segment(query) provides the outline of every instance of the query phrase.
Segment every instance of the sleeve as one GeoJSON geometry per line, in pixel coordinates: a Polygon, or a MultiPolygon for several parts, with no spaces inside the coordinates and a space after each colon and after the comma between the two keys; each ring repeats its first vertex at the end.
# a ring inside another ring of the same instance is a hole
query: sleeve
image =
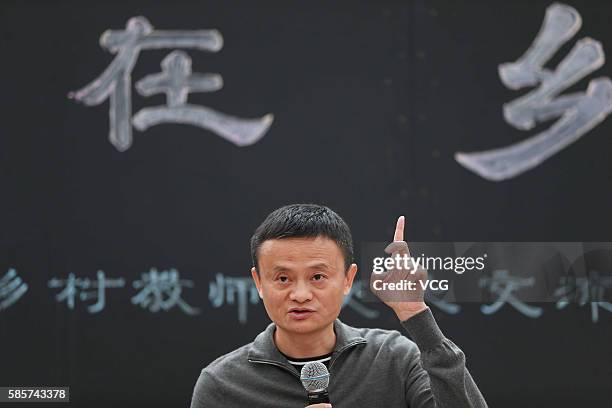
{"type": "Polygon", "coordinates": [[[486,403],[476,384],[467,369],[464,353],[451,341],[444,337],[436,322],[429,307],[411,318],[400,323],[420,349],[420,360],[409,366],[406,381],[406,398],[411,408],[487,408],[486,403]]]}
{"type": "Polygon", "coordinates": [[[213,376],[204,369],[203,369],[195,385],[192,397],[190,408],[199,408],[223,406],[221,393],[217,385],[213,376]]]}

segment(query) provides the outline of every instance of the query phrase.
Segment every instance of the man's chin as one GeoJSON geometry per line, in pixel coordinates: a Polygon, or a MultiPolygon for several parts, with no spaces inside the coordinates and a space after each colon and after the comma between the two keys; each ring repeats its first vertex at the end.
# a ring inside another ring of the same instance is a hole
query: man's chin
{"type": "Polygon", "coordinates": [[[287,332],[299,334],[306,334],[312,332],[316,332],[322,330],[329,325],[324,323],[319,320],[320,319],[315,319],[313,315],[311,318],[301,320],[297,320],[290,317],[285,318],[282,324],[282,328],[287,332]]]}

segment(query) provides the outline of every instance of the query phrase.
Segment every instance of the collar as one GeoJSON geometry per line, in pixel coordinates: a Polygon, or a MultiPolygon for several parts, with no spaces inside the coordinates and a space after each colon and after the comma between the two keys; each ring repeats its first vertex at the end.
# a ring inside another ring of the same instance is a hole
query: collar
{"type": "MultiPolygon", "coordinates": [[[[276,346],[273,337],[274,332],[276,329],[275,323],[270,323],[265,330],[256,337],[251,346],[248,355],[248,361],[275,362],[282,364],[286,364],[287,360],[280,352],[276,346]]],[[[336,319],[334,322],[334,329],[336,336],[336,344],[332,353],[332,360],[345,350],[359,344],[366,343],[366,339],[362,337],[357,329],[347,325],[336,319]]]]}

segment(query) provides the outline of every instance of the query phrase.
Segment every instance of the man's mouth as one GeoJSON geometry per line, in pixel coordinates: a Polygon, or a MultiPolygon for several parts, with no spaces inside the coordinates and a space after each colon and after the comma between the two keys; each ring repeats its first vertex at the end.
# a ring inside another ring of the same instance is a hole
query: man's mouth
{"type": "Polygon", "coordinates": [[[288,314],[293,317],[296,318],[304,318],[310,315],[315,311],[311,309],[301,308],[294,308],[289,310],[288,314]]]}

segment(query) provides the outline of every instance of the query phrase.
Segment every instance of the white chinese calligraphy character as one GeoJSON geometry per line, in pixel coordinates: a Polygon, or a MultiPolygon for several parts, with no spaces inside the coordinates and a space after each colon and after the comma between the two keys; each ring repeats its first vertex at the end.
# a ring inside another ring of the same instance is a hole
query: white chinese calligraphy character
{"type": "Polygon", "coordinates": [[[523,278],[510,275],[507,270],[494,270],[491,278],[481,278],[479,282],[481,287],[486,287],[493,293],[497,294],[498,298],[491,305],[481,305],[481,311],[485,314],[492,314],[496,312],[507,302],[520,312],[529,317],[536,318],[540,316],[543,312],[542,308],[528,305],[517,298],[511,293],[523,287],[529,287],[535,285],[535,280],[533,277],[527,278],[523,278]]]}
{"type": "Polygon", "coordinates": [[[247,313],[248,304],[256,305],[259,301],[259,295],[253,279],[244,277],[230,277],[217,273],[215,276],[215,281],[209,283],[209,299],[214,308],[218,308],[222,306],[226,303],[230,305],[234,305],[237,297],[238,309],[238,319],[240,323],[246,323],[248,318],[247,313]],[[248,296],[248,303],[247,302],[247,294],[248,296]]]}
{"type": "Polygon", "coordinates": [[[460,164],[484,178],[495,181],[509,179],[533,168],[577,140],[604,120],[612,111],[612,81],[606,77],[590,80],[587,91],[558,96],[559,94],[604,64],[605,58],[601,43],[587,37],[578,42],[553,72],[543,67],[546,63],[563,44],[573,37],[581,25],[581,18],[576,10],[566,5],[556,3],[547,8],[545,20],[541,29],[534,42],[524,55],[515,62],[499,65],[499,74],[504,84],[512,90],[539,84],[537,89],[504,105],[504,117],[509,124],[520,130],[531,130],[537,123],[560,117],[551,127],[534,136],[509,146],[486,151],[466,153],[459,152],[454,156],[460,164]]]}
{"type": "Polygon", "coordinates": [[[67,279],[63,280],[55,278],[48,281],[48,288],[65,288],[55,296],[57,302],[67,301],[66,302],[70,310],[75,308],[75,299],[78,294],[80,301],[85,301],[95,299],[97,303],[87,306],[88,313],[100,313],[105,307],[106,299],[105,292],[106,288],[118,288],[126,286],[123,278],[113,279],[108,279],[103,271],[98,271],[96,280],[85,278],[76,278],[74,274],[70,273],[67,279]],[[86,289],[95,289],[89,291],[86,289]]]}
{"type": "Polygon", "coordinates": [[[138,305],[154,313],[158,312],[161,310],[167,311],[177,304],[183,312],[189,315],[195,315],[201,313],[200,309],[190,306],[181,298],[182,288],[185,287],[194,288],[193,281],[189,280],[179,279],[179,272],[175,269],[160,272],[153,268],[148,272],[141,275],[143,279],[132,282],[135,289],[141,289],[139,293],[132,297],[131,301],[134,305],[138,305]]]}
{"type": "Polygon", "coordinates": [[[19,300],[28,290],[28,286],[17,274],[15,269],[11,268],[0,280],[0,311],[5,310],[19,300]]]}
{"type": "Polygon", "coordinates": [[[210,92],[222,88],[221,76],[214,74],[197,75],[191,73],[191,60],[183,53],[172,53],[162,62],[163,73],[146,77],[136,85],[140,93],[146,96],[165,91],[168,96],[168,107],[146,108],[138,112],[132,120],[131,95],[131,73],[141,50],[173,48],[190,48],[217,53],[224,46],[221,34],[216,30],[170,31],[155,30],[145,17],[131,17],[126,26],[126,30],[108,30],[101,35],[100,42],[101,46],[117,55],[100,76],[81,89],[70,93],[69,97],[88,105],[97,105],[110,98],[109,126],[109,141],[120,151],[126,151],[132,144],[132,123],[138,130],[145,130],[149,127],[161,123],[179,123],[196,125],[214,132],[238,146],[242,146],[254,143],[265,134],[272,122],[273,116],[269,114],[259,119],[243,119],[223,114],[205,107],[196,107],[185,103],[189,90],[210,92]]]}
{"type": "Polygon", "coordinates": [[[603,301],[605,288],[612,288],[612,277],[601,277],[599,271],[591,271],[590,278],[582,277],[573,278],[565,277],[561,277],[560,286],[555,292],[555,296],[560,297],[556,303],[557,309],[563,309],[569,304],[571,300],[576,300],[579,306],[583,306],[590,302],[592,322],[596,323],[599,319],[599,308],[612,312],[612,302],[603,301]]]}

